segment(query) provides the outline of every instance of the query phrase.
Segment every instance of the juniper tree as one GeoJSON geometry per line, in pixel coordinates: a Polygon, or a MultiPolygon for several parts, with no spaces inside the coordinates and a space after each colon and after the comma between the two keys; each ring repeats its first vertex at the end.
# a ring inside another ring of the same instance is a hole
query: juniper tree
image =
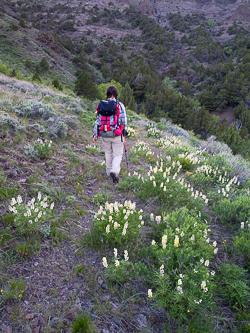
{"type": "Polygon", "coordinates": [[[134,101],[133,91],[129,85],[128,81],[125,85],[126,86],[122,88],[119,98],[122,103],[129,109],[133,111],[135,111],[137,110],[137,106],[135,100],[134,101]]]}

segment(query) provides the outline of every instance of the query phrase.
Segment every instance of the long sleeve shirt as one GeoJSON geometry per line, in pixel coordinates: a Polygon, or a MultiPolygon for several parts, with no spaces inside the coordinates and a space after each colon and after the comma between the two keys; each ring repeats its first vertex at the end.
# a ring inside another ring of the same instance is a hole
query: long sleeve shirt
{"type": "MultiPolygon", "coordinates": [[[[127,119],[125,107],[123,103],[119,102],[120,121],[119,125],[123,125],[124,130],[125,129],[127,125],[127,119]]],[[[97,119],[94,126],[93,133],[93,137],[95,136],[97,139],[98,135],[97,127],[98,123],[98,119],[97,119]]],[[[113,100],[116,101],[116,99],[114,98],[109,98],[109,100],[113,100]]]]}

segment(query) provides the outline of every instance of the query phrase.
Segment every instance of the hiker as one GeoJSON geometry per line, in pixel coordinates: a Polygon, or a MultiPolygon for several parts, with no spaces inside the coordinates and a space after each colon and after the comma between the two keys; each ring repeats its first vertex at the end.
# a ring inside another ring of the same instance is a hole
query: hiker
{"type": "Polygon", "coordinates": [[[123,138],[122,136],[127,134],[125,128],[127,124],[127,120],[125,108],[123,104],[117,100],[118,92],[117,88],[112,85],[107,88],[106,95],[107,99],[99,102],[97,106],[97,119],[94,127],[93,134],[93,140],[96,145],[98,136],[101,136],[103,145],[105,150],[106,166],[106,170],[107,176],[110,176],[115,184],[119,182],[119,174],[121,166],[121,162],[123,154],[123,138]]]}

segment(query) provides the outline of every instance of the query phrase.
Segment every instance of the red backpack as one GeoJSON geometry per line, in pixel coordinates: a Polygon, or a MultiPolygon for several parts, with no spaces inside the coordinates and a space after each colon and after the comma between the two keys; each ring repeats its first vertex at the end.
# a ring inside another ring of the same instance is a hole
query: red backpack
{"type": "Polygon", "coordinates": [[[120,124],[120,114],[119,101],[109,100],[103,100],[101,101],[100,101],[97,107],[98,131],[98,135],[104,137],[112,137],[119,136],[122,134],[123,126],[118,124],[120,124]]]}

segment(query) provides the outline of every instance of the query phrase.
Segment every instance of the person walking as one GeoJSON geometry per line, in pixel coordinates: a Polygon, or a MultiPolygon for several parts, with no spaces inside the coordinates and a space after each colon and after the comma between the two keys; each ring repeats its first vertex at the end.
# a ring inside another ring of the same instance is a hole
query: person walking
{"type": "Polygon", "coordinates": [[[107,99],[98,103],[97,108],[97,119],[93,131],[93,140],[96,145],[98,137],[101,137],[103,145],[105,152],[106,166],[106,170],[107,176],[110,176],[115,184],[119,182],[119,176],[121,165],[122,158],[123,154],[123,141],[122,136],[127,134],[125,129],[127,124],[127,118],[125,109],[124,104],[117,100],[118,95],[118,91],[116,87],[112,85],[107,88],[106,95],[107,99]]]}

